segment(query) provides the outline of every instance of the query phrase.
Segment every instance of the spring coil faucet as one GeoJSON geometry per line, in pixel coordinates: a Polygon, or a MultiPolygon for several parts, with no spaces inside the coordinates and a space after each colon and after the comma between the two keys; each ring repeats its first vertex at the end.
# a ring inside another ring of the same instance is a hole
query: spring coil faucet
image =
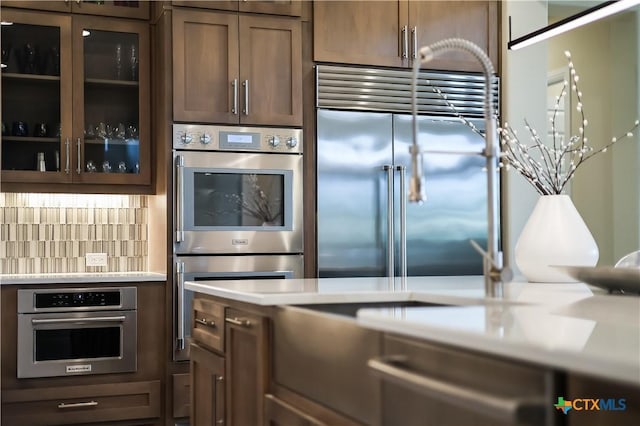
{"type": "Polygon", "coordinates": [[[491,82],[494,71],[493,65],[484,51],[476,45],[468,40],[457,38],[452,38],[439,41],[419,49],[419,59],[414,63],[411,89],[412,103],[412,132],[413,142],[410,148],[412,173],[409,188],[409,202],[423,202],[425,198],[422,188],[423,173],[422,166],[422,151],[418,145],[417,134],[417,81],[420,67],[431,60],[439,53],[454,50],[461,50],[470,53],[481,63],[485,79],[484,107],[485,123],[485,147],[481,155],[486,158],[487,181],[487,213],[488,218],[487,251],[483,250],[475,241],[471,240],[471,244],[483,257],[483,268],[485,295],[489,297],[503,297],[503,283],[512,280],[511,270],[503,265],[502,253],[498,248],[498,199],[497,165],[500,152],[499,146],[496,142],[497,128],[497,121],[491,87],[491,82]]]}

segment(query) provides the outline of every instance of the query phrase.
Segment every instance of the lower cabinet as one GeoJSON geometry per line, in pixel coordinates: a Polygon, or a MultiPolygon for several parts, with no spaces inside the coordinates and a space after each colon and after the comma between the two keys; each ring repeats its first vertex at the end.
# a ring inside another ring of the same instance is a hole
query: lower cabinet
{"type": "Polygon", "coordinates": [[[268,319],[260,315],[229,307],[206,296],[198,294],[194,299],[192,340],[190,360],[191,370],[191,419],[192,426],[220,424],[242,426],[263,424],[264,396],[267,391],[268,375],[268,319]],[[223,321],[219,320],[223,312],[223,321]]]}
{"type": "Polygon", "coordinates": [[[263,396],[267,390],[267,364],[266,318],[233,309],[227,308],[225,319],[226,370],[228,379],[226,386],[228,398],[228,416],[227,421],[229,425],[261,425],[263,421],[263,396]]]}
{"type": "Polygon", "coordinates": [[[209,425],[224,424],[225,415],[224,366],[224,358],[209,351],[194,343],[193,342],[190,347],[191,395],[191,409],[190,416],[192,425],[196,426],[201,425],[209,425]]]}
{"type": "Polygon", "coordinates": [[[36,392],[30,389],[2,391],[2,423],[8,425],[44,426],[86,424],[126,420],[134,424],[142,424],[134,421],[145,419],[154,419],[145,424],[154,423],[161,416],[160,397],[160,381],[139,382],[41,388],[36,392]]]}

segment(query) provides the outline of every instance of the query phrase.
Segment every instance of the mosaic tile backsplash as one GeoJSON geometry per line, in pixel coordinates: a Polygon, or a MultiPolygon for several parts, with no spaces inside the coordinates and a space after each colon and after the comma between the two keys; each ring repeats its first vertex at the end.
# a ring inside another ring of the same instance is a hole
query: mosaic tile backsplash
{"type": "Polygon", "coordinates": [[[144,195],[66,194],[40,194],[0,193],[0,273],[7,274],[42,273],[101,272],[134,272],[147,270],[148,199],[144,195]],[[107,267],[85,266],[85,253],[107,253],[107,267]]]}

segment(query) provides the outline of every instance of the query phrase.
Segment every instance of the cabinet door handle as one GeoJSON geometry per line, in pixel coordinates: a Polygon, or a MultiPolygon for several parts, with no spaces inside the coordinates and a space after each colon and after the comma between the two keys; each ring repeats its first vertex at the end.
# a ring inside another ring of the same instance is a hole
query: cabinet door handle
{"type": "Polygon", "coordinates": [[[76,408],[91,407],[98,406],[98,402],[94,401],[87,401],[89,402],[71,403],[70,404],[64,403],[59,403],[57,407],[60,409],[69,409],[76,408]]]}
{"type": "Polygon", "coordinates": [[[65,144],[66,157],[65,162],[65,173],[68,174],[70,173],[70,139],[66,137],[65,144]]]}
{"type": "Polygon", "coordinates": [[[225,321],[231,324],[232,324],[244,327],[250,327],[251,325],[251,321],[235,317],[233,318],[225,318],[225,321]]]}
{"type": "Polygon", "coordinates": [[[385,380],[414,391],[431,398],[470,410],[480,414],[493,417],[512,424],[518,424],[526,418],[530,423],[534,419],[540,422],[544,419],[546,407],[548,403],[544,397],[509,397],[498,395],[447,382],[443,380],[421,375],[399,366],[406,363],[406,356],[385,356],[369,359],[368,366],[374,374],[385,380]]]}
{"type": "Polygon", "coordinates": [[[77,170],[76,168],[77,174],[81,174],[82,170],[81,163],[81,138],[77,138],[77,170]]]}
{"type": "Polygon", "coordinates": [[[407,59],[408,57],[408,36],[407,31],[408,29],[406,25],[402,27],[401,34],[401,42],[402,46],[401,47],[401,58],[403,59],[407,59]]]}
{"type": "Polygon", "coordinates": [[[196,318],[195,321],[196,323],[209,327],[214,327],[216,326],[215,321],[211,320],[212,321],[208,321],[206,318],[198,319],[200,318],[196,318]]]}
{"type": "Polygon", "coordinates": [[[248,80],[244,80],[243,84],[244,90],[244,105],[243,112],[245,115],[249,115],[249,82],[248,80]]]}
{"type": "Polygon", "coordinates": [[[417,59],[417,52],[418,48],[417,43],[417,27],[414,26],[412,30],[412,55],[413,59],[417,59]]]}
{"type": "Polygon", "coordinates": [[[233,93],[233,104],[231,112],[234,114],[238,114],[238,81],[239,80],[235,79],[232,81],[233,93]]]}

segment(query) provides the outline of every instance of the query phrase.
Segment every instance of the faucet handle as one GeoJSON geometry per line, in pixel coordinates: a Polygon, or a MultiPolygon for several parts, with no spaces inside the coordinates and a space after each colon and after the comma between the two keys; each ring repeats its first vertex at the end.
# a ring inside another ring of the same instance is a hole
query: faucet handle
{"type": "Polygon", "coordinates": [[[491,277],[500,281],[506,283],[510,282],[513,278],[513,272],[511,268],[507,266],[499,266],[489,253],[482,248],[475,240],[468,240],[472,246],[484,259],[490,263],[492,267],[489,273],[491,277]]]}

